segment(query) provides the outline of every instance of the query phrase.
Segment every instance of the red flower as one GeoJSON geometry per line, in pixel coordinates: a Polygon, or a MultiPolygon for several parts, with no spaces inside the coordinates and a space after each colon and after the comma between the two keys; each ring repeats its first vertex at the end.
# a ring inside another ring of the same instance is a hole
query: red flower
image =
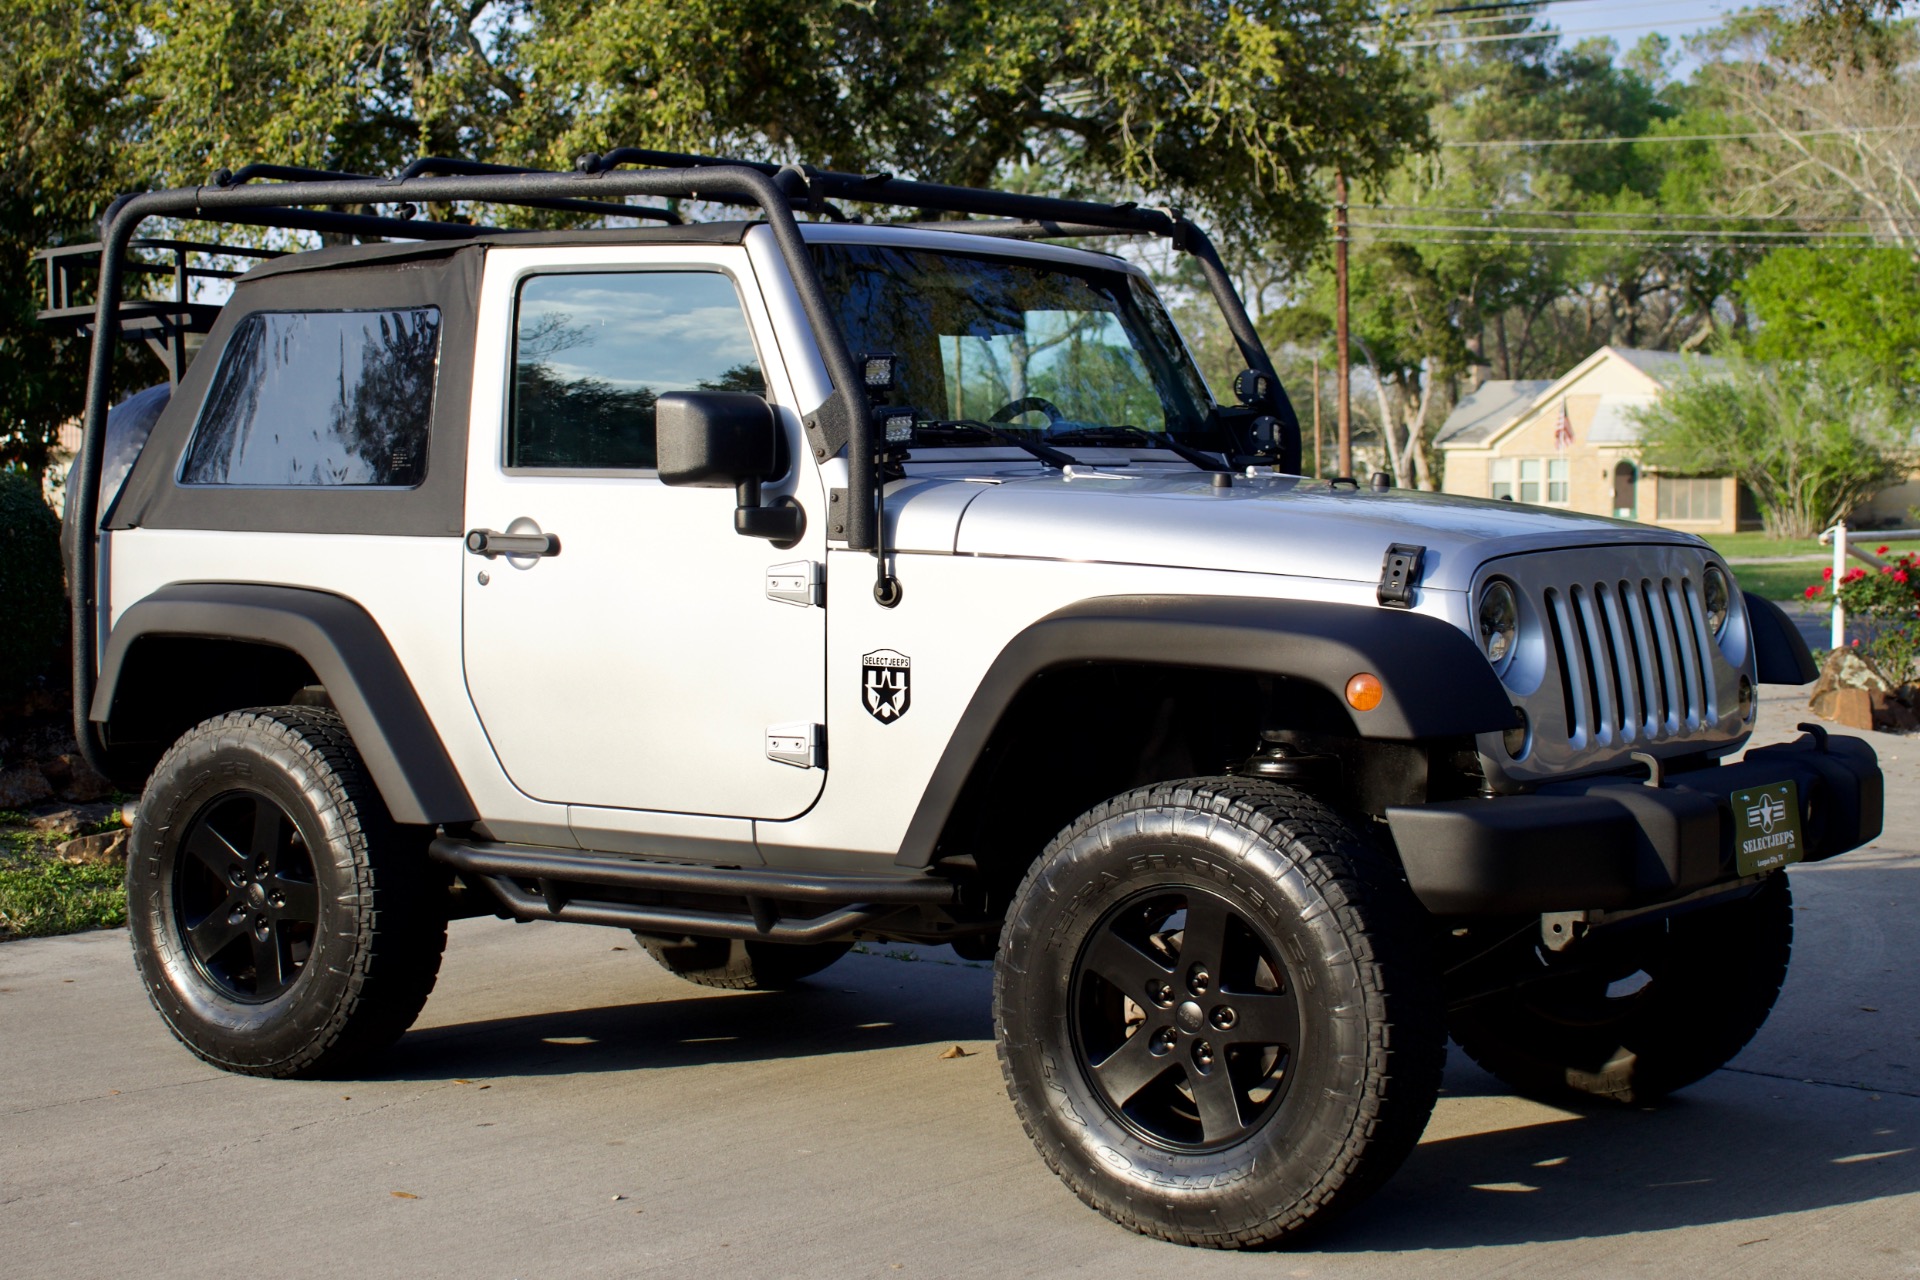
{"type": "Polygon", "coordinates": [[[1878,555],[1884,555],[1888,553],[1889,548],[1884,545],[1877,547],[1875,554],[1878,555]]]}
{"type": "Polygon", "coordinates": [[[1830,580],[1833,575],[1833,570],[1830,566],[1823,569],[1822,574],[1823,580],[1830,580]]]}
{"type": "Polygon", "coordinates": [[[1908,582],[1909,576],[1905,569],[1896,569],[1893,573],[1894,579],[1899,582],[1904,583],[1908,582]]]}
{"type": "Polygon", "coordinates": [[[1860,643],[1860,639],[1856,638],[1851,642],[1853,647],[1859,647],[1860,643]]]}
{"type": "Polygon", "coordinates": [[[1821,587],[1814,585],[1806,588],[1805,593],[1806,599],[1812,599],[1818,596],[1821,591],[1821,587]]]}

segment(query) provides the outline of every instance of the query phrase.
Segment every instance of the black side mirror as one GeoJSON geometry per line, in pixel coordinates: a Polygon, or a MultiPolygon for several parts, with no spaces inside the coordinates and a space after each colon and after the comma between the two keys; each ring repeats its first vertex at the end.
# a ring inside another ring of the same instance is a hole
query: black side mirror
{"type": "Polygon", "coordinates": [[[798,541],[805,528],[804,510],[790,498],[781,498],[773,506],[761,506],[761,483],[781,472],[780,432],[772,407],[760,397],[745,393],[707,391],[667,393],[656,402],[657,467],[660,480],[668,486],[736,488],[735,529],[741,535],[765,538],[784,548],[798,541]]]}

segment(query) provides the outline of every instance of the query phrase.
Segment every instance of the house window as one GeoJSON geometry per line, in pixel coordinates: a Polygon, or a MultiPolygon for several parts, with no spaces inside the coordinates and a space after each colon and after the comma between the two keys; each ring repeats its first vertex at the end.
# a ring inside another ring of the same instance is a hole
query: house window
{"type": "Polygon", "coordinates": [[[1660,476],[1657,483],[1657,518],[1662,521],[1718,521],[1722,519],[1722,480],[1716,477],[1694,478],[1660,476]]]}
{"type": "Polygon", "coordinates": [[[1566,504],[1569,499],[1569,488],[1568,484],[1569,466],[1568,460],[1563,458],[1547,460],[1547,502],[1554,504],[1566,504]]]}
{"type": "Polygon", "coordinates": [[[1541,490],[1540,483],[1542,464],[1541,459],[1522,459],[1518,461],[1519,483],[1518,501],[1527,504],[1536,504],[1540,502],[1541,490]]]}
{"type": "Polygon", "coordinates": [[[1493,459],[1490,464],[1490,497],[1496,500],[1512,500],[1514,496],[1513,479],[1513,462],[1509,459],[1493,459]]]}

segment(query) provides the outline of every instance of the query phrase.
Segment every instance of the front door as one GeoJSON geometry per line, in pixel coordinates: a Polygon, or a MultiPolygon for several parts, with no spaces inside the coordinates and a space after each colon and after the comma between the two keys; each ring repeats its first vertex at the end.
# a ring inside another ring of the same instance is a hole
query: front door
{"type": "MultiPolygon", "coordinates": [[[[667,488],[655,473],[654,400],[667,391],[709,389],[757,392],[792,405],[788,386],[767,386],[776,348],[743,251],[702,247],[699,261],[686,261],[687,250],[631,246],[616,250],[494,250],[487,267],[475,386],[486,387],[497,363],[501,398],[477,397],[466,523],[473,530],[551,539],[546,555],[464,555],[464,666],[470,695],[501,765],[516,787],[537,800],[587,806],[772,819],[795,817],[813,802],[824,780],[822,769],[795,757],[795,738],[824,720],[824,610],[793,598],[792,574],[769,575],[773,567],[824,559],[818,492],[795,494],[816,517],[801,545],[784,550],[734,532],[730,490],[667,488]]],[[[802,461],[793,470],[817,491],[818,477],[802,461]]],[[[795,492],[791,478],[768,486],[770,494],[795,492]]],[[[797,434],[797,418],[783,409],[780,418],[797,434]]]]}

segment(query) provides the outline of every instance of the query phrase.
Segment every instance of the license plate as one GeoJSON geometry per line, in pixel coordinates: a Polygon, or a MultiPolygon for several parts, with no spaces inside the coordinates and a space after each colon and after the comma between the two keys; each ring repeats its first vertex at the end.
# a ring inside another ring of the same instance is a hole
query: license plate
{"type": "Polygon", "coordinates": [[[1748,876],[1774,870],[1802,860],[1804,852],[1796,783],[1783,782],[1735,793],[1731,798],[1735,825],[1736,866],[1739,875],[1748,876]]]}

